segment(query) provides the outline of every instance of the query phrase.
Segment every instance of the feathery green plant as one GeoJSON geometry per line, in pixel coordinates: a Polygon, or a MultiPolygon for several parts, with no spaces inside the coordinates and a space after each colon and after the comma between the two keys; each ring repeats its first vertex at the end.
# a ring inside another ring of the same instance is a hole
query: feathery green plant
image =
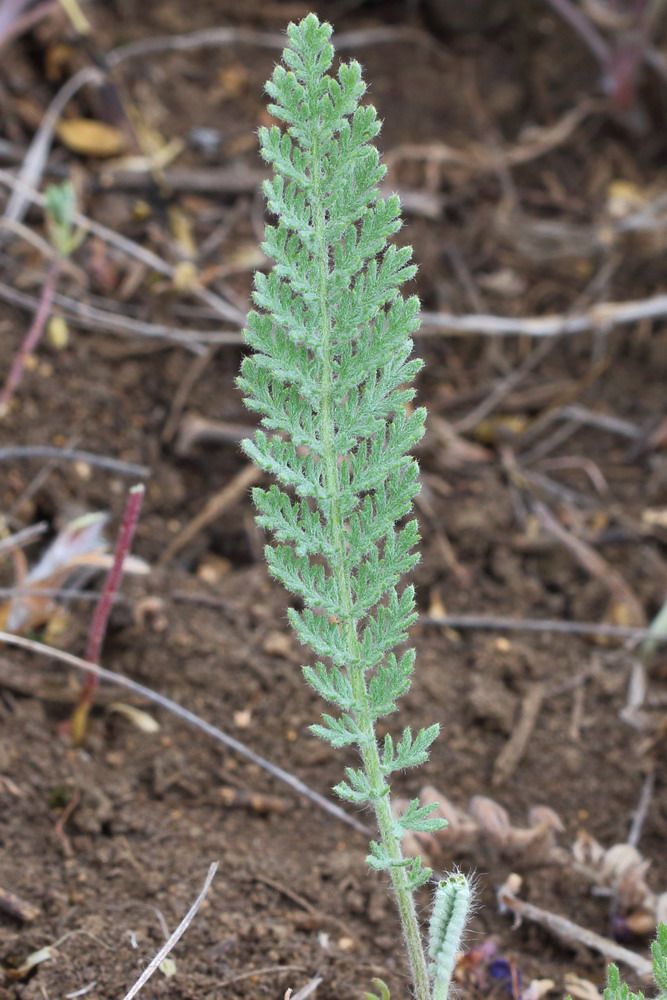
{"type": "MultiPolygon", "coordinates": [[[[303,601],[303,611],[289,610],[289,618],[301,642],[310,646],[323,661],[302,669],[309,684],[340,711],[337,717],[325,714],[312,731],[335,747],[357,746],[361,761],[334,790],[343,800],[375,809],[380,839],[370,844],[369,866],[389,873],[401,918],[418,1000],[431,1000],[431,981],[415,911],[414,890],[429,880],[431,872],[419,858],[404,858],[400,844],[405,831],[436,831],[447,824],[415,799],[400,818],[392,813],[388,780],[391,773],[425,762],[439,725],[377,741],[376,720],[396,710],[397,699],[409,689],[415,652],[393,653],[416,619],[413,587],[400,588],[401,576],[416,564],[417,523],[408,518],[418,488],[418,467],[410,451],[423,435],[425,410],[406,411],[415,391],[410,385],[422,365],[410,355],[420,307],[416,297],[403,298],[399,288],[415,274],[410,247],[399,248],[388,242],[401,226],[399,197],[380,197],[378,187],[385,173],[373,141],[381,128],[374,107],[360,103],[366,89],[358,62],[341,64],[336,75],[328,74],[334,58],[330,26],[312,14],[287,29],[288,45],[267,86],[270,113],[287,125],[259,129],[261,151],[276,173],[263,187],[277,224],[267,226],[262,249],[276,262],[271,274],[255,274],[255,310],[249,313],[245,336],[254,353],[244,360],[239,384],[250,408],[261,413],[264,430],[242,444],[248,456],[283,485],[252,491],[260,525],[274,533],[276,544],[265,549],[270,572],[303,601]]],[[[446,996],[438,955],[432,953],[435,996],[446,996]]]]}
{"type": "MultiPolygon", "coordinates": [[[[657,929],[656,940],[652,943],[651,948],[653,963],[653,977],[659,991],[654,1000],[667,1000],[667,925],[660,923],[657,929]]],[[[627,984],[622,981],[618,967],[612,963],[608,966],[608,983],[603,994],[604,1000],[645,1000],[644,993],[640,991],[636,993],[630,990],[627,984]]],[[[567,1000],[572,1000],[568,996],[567,1000]]]]}

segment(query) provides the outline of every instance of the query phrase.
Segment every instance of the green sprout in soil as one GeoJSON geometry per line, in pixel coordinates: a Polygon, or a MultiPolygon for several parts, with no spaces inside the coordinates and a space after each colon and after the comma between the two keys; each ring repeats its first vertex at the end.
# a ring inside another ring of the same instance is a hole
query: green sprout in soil
{"type": "Polygon", "coordinates": [[[14,393],[21,379],[28,357],[39,342],[52,310],[63,262],[75,251],[83,238],[83,231],[73,229],[73,214],[76,208],[75,192],[70,182],[66,182],[60,185],[48,185],[45,196],[46,229],[55,254],[51,262],[43,285],[34,319],[27,332],[12,364],[5,383],[0,393],[0,420],[7,414],[14,393]]]}
{"type": "Polygon", "coordinates": [[[400,587],[403,575],[417,563],[418,527],[410,515],[419,484],[417,464],[410,451],[423,435],[425,410],[409,410],[415,391],[411,384],[423,363],[412,358],[412,338],[419,321],[419,301],[401,294],[401,286],[415,275],[410,249],[389,243],[401,226],[399,197],[380,197],[379,185],[386,173],[373,142],[381,129],[374,107],[360,103],[366,90],[358,62],[341,64],[335,76],[328,73],[334,58],[330,26],[312,14],[287,29],[288,45],[267,86],[270,113],[287,126],[259,129],[262,154],[276,172],[263,188],[277,224],[267,226],[262,250],[276,262],[271,274],[255,274],[255,310],[249,313],[245,336],[254,353],[245,359],[239,381],[249,407],[261,413],[263,429],[243,445],[247,454],[282,485],[252,491],[260,525],[273,533],[276,543],[265,550],[270,572],[303,602],[303,610],[290,609],[289,618],[301,642],[323,660],[303,669],[307,682],[339,711],[337,716],[326,715],[311,731],[337,748],[356,746],[362,766],[346,768],[346,779],[334,788],[338,796],[355,805],[373,807],[379,832],[367,858],[370,867],[388,873],[399,910],[417,1000],[445,998],[470,898],[468,879],[457,874],[437,885],[427,962],[416,912],[414,892],[432,878],[420,857],[404,857],[400,844],[406,831],[434,832],[446,824],[431,815],[436,806],[412,802],[401,817],[392,810],[389,775],[426,762],[439,725],[378,740],[377,721],[397,709],[397,701],[410,686],[416,656],[412,649],[395,655],[416,618],[413,586],[400,587]]]}

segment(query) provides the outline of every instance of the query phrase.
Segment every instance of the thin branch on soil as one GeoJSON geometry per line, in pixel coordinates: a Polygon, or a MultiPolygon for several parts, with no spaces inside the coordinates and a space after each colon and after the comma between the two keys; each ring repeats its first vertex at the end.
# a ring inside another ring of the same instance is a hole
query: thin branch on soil
{"type": "Polygon", "coordinates": [[[47,0],[23,14],[23,10],[30,6],[30,0],[5,0],[0,7],[0,50],[5,49],[10,42],[24,33],[46,16],[58,9],[58,4],[47,0]]]}
{"type": "Polygon", "coordinates": [[[663,644],[667,643],[667,636],[658,637],[648,628],[638,628],[604,624],[545,619],[519,619],[506,617],[463,615],[421,615],[417,624],[422,626],[505,631],[520,631],[554,633],[588,636],[601,636],[613,638],[639,640],[650,639],[663,644]]]}
{"type": "Polygon", "coordinates": [[[31,922],[37,918],[40,914],[39,908],[4,889],[0,887],[0,912],[21,922],[31,922]]]}
{"type": "Polygon", "coordinates": [[[568,404],[560,412],[563,417],[579,421],[583,425],[589,425],[632,440],[637,439],[643,435],[643,428],[638,425],[610,414],[594,411],[577,404],[568,404]]]}
{"type": "MultiPolygon", "coordinates": [[[[69,79],[61,88],[52,100],[42,117],[38,128],[34,135],[24,159],[18,176],[22,183],[33,188],[40,183],[49,154],[55,129],[65,107],[80,89],[88,83],[102,83],[104,78],[100,71],[94,67],[85,67],[69,79]]],[[[4,217],[13,221],[21,221],[25,212],[28,201],[25,194],[18,190],[14,190],[4,211],[4,217]]]]}
{"type": "Polygon", "coordinates": [[[608,68],[611,60],[612,52],[609,46],[592,22],[576,5],[567,0],[546,0],[551,6],[574,30],[586,44],[603,68],[608,68]]]}
{"type": "Polygon", "coordinates": [[[76,266],[69,258],[63,257],[56,248],[37,232],[21,222],[0,218],[0,226],[7,229],[13,234],[19,237],[39,251],[47,261],[59,260],[62,272],[68,272],[78,281],[83,284],[88,280],[84,271],[76,266]]]}
{"type": "Polygon", "coordinates": [[[210,346],[203,355],[192,360],[189,366],[183,375],[173,396],[171,406],[161,434],[161,441],[170,442],[176,433],[181,416],[191,393],[196,383],[215,356],[216,346],[210,346]]]}
{"type": "Polygon", "coordinates": [[[641,837],[642,830],[652,799],[655,783],[655,771],[652,769],[647,773],[643,783],[637,807],[633,814],[631,826],[626,842],[632,846],[636,847],[641,837]]]}
{"type": "Polygon", "coordinates": [[[620,573],[615,569],[586,543],[564,527],[544,504],[536,502],[534,506],[539,520],[543,528],[560,542],[574,557],[583,569],[607,588],[613,604],[612,610],[622,609],[626,620],[635,625],[643,625],[645,621],[644,609],[620,573]]]}
{"type": "Polygon", "coordinates": [[[493,411],[508,394],[512,392],[521,381],[542,362],[556,344],[556,340],[547,340],[537,346],[524,360],[520,365],[508,373],[508,375],[501,379],[487,397],[482,400],[473,410],[454,424],[457,431],[463,433],[474,428],[493,411]]]}
{"type": "Polygon", "coordinates": [[[304,966],[296,965],[275,965],[256,969],[252,969],[228,978],[219,983],[219,988],[223,988],[231,984],[255,977],[279,974],[283,972],[303,972],[308,970],[304,966]]]}
{"type": "MultiPolygon", "coordinates": [[[[87,662],[99,663],[102,648],[113,603],[121,582],[125,563],[130,552],[139,517],[145,491],[144,485],[138,485],[130,489],[114,550],[113,561],[91,621],[84,657],[87,662]]],[[[84,741],[88,716],[93,703],[95,690],[99,682],[98,678],[88,671],[71,722],[73,742],[79,747],[84,741]]]]}
{"type": "Polygon", "coordinates": [[[323,977],[320,975],[316,975],[305,986],[301,988],[295,994],[290,990],[287,991],[283,1000],[305,1000],[312,995],[323,981],[323,977]]]}
{"type": "MultiPolygon", "coordinates": [[[[103,310],[58,293],[54,297],[55,303],[67,313],[70,322],[85,329],[89,328],[101,330],[105,332],[116,331],[123,334],[167,340],[184,347],[196,354],[202,355],[206,353],[205,343],[228,344],[242,344],[242,336],[240,332],[217,332],[184,329],[160,324],[140,321],[124,315],[103,310]]],[[[34,310],[39,300],[0,282],[0,298],[18,306],[34,310]]]]}
{"type": "Polygon", "coordinates": [[[179,925],[163,946],[154,957],[139,978],[122,1000],[131,1000],[139,991],[157,970],[164,959],[173,949],[188,928],[205,898],[218,868],[218,862],[214,862],[210,866],[202,889],[194,902],[179,925]]]}
{"type": "Polygon", "coordinates": [[[60,448],[56,446],[28,445],[30,446],[11,446],[4,448],[0,448],[0,462],[34,458],[55,460],[65,462],[81,462],[124,475],[135,477],[147,477],[151,472],[149,467],[127,462],[121,460],[76,449],[60,448]]]}
{"type": "MultiPolygon", "coordinates": [[[[95,234],[108,243],[115,246],[128,255],[143,262],[149,267],[172,279],[176,276],[176,267],[156,254],[137,243],[85,215],[77,210],[71,212],[72,223],[83,228],[86,232],[95,234]]],[[[214,293],[204,287],[195,285],[190,291],[192,295],[209,305],[217,315],[233,323],[242,323],[245,319],[244,313],[214,293]]],[[[35,204],[43,208],[45,204],[45,198],[36,189],[35,184],[28,183],[21,175],[17,178],[8,171],[0,169],[0,182],[11,188],[13,192],[12,197],[20,195],[26,202],[35,204]]],[[[11,218],[8,208],[4,216],[11,218]]]]}
{"type": "Polygon", "coordinates": [[[581,123],[592,114],[605,110],[605,104],[587,99],[568,111],[554,125],[533,127],[529,135],[514,145],[499,148],[478,142],[470,142],[462,149],[440,142],[406,143],[390,148],[385,157],[385,161],[390,169],[398,162],[405,160],[423,161],[429,164],[451,165],[461,167],[474,172],[487,172],[496,173],[500,170],[525,164],[541,157],[568,140],[581,123]]]}
{"type": "Polygon", "coordinates": [[[634,969],[641,977],[652,974],[652,963],[647,959],[619,945],[613,941],[578,925],[565,918],[520,899],[513,893],[509,885],[518,876],[510,876],[507,883],[498,891],[498,899],[501,910],[509,908],[519,919],[525,918],[542,926],[567,943],[581,944],[603,955],[605,959],[623,963],[634,969]]]}
{"type": "Polygon", "coordinates": [[[421,314],[422,326],[419,332],[423,335],[461,335],[476,334],[492,336],[524,335],[534,337],[552,337],[577,334],[650,319],[656,319],[667,315],[667,295],[660,295],[633,301],[599,303],[576,315],[559,314],[536,317],[515,318],[492,315],[478,315],[470,314],[458,316],[444,312],[425,312],[421,314]]]}
{"type": "Polygon", "coordinates": [[[32,323],[27,332],[12,364],[5,384],[0,394],[0,419],[6,415],[14,392],[23,374],[27,357],[36,347],[41,337],[51,311],[55,296],[57,283],[60,272],[60,259],[58,258],[50,266],[40,296],[32,323]]]}
{"type": "Polygon", "coordinates": [[[493,767],[492,778],[492,786],[497,787],[506,783],[513,774],[524,755],[533,732],[546,694],[545,686],[538,682],[531,687],[523,701],[519,719],[508,741],[503,747],[497,757],[493,767]]]}
{"type": "MultiPolygon", "coordinates": [[[[246,167],[232,166],[215,168],[173,168],[164,171],[162,178],[165,188],[174,193],[196,192],[200,193],[237,196],[243,194],[251,194],[260,190],[262,183],[270,177],[270,171],[250,169],[246,167]]],[[[381,194],[388,196],[395,192],[400,197],[402,210],[406,213],[433,219],[440,218],[443,206],[443,196],[423,190],[386,185],[380,185],[381,194]]],[[[152,181],[151,174],[144,170],[119,168],[113,169],[108,168],[91,185],[93,194],[101,189],[105,191],[144,192],[150,188],[152,181]]]]}
{"type": "Polygon", "coordinates": [[[150,702],[158,705],[202,731],[211,737],[257,765],[327,812],[366,836],[373,835],[371,828],[347,813],[336,804],[328,800],[291,774],[259,755],[242,743],[162,694],[124,676],[61,650],[56,649],[22,636],[0,631],[0,642],[20,647],[95,674],[100,678],[117,684],[144,697],[150,702]]]}
{"type": "Polygon", "coordinates": [[[174,538],[158,561],[157,566],[164,567],[202,530],[215,520],[226,510],[237,502],[251,486],[262,478],[263,474],[254,464],[248,463],[225,487],[208,500],[203,510],[174,538]]]}
{"type": "MultiPolygon", "coordinates": [[[[180,35],[158,36],[138,40],[112,50],[107,56],[108,65],[113,68],[124,60],[170,51],[188,51],[225,46],[250,45],[282,51],[286,42],[282,33],[259,32],[240,28],[210,28],[180,35]]],[[[348,49],[379,44],[396,43],[402,46],[411,42],[441,53],[447,51],[428,33],[403,25],[399,27],[383,27],[363,29],[340,33],[336,38],[337,49],[348,49]]]]}
{"type": "Polygon", "coordinates": [[[211,420],[202,417],[194,413],[187,413],[180,423],[174,447],[174,453],[180,457],[191,454],[194,449],[198,444],[211,443],[221,444],[238,442],[254,434],[256,426],[225,421],[211,420]]]}
{"type": "Polygon", "coordinates": [[[348,925],[330,913],[326,913],[314,906],[305,899],[292,890],[278,882],[254,872],[250,877],[254,881],[259,882],[271,888],[291,901],[297,906],[306,912],[315,922],[319,922],[321,926],[335,927],[346,936],[352,937],[353,933],[348,925]]]}
{"type": "MultiPolygon", "coordinates": [[[[0,540],[0,554],[14,551],[25,546],[46,532],[49,526],[47,522],[43,521],[27,527],[7,537],[0,540]]],[[[14,593],[14,588],[7,588],[9,593],[14,593]]]]}

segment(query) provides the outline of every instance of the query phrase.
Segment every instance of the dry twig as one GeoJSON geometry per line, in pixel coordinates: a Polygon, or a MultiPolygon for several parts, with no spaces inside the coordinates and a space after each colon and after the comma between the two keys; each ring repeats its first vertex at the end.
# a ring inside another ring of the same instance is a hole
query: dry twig
{"type": "Polygon", "coordinates": [[[176,929],[151,961],[147,967],[122,1000],[131,1000],[140,990],[159,967],[163,960],[173,949],[189,926],[205,898],[218,868],[218,863],[214,862],[210,866],[202,889],[194,902],[176,929]]]}
{"type": "Polygon", "coordinates": [[[543,619],[524,619],[496,616],[450,615],[421,615],[418,624],[425,626],[446,627],[456,629],[476,629],[500,631],[519,631],[568,634],[573,635],[592,636],[597,635],[612,638],[638,640],[650,639],[663,644],[667,642],[667,636],[658,637],[648,628],[638,628],[598,623],[543,619]]]}
{"type": "Polygon", "coordinates": [[[494,764],[492,778],[492,786],[497,787],[507,782],[514,773],[526,750],[531,736],[535,727],[546,692],[543,684],[538,682],[532,686],[522,703],[520,717],[509,739],[498,755],[494,764]]]}
{"type": "Polygon", "coordinates": [[[537,906],[519,899],[516,894],[521,883],[520,877],[512,874],[498,892],[498,899],[501,910],[509,910],[514,913],[518,920],[527,919],[544,927],[562,940],[570,944],[581,944],[603,955],[605,959],[620,962],[630,967],[641,976],[649,976],[652,971],[652,963],[647,959],[619,945],[613,941],[578,925],[567,919],[537,906]]]}
{"type": "Polygon", "coordinates": [[[249,487],[262,478],[263,473],[253,464],[249,463],[221,490],[208,500],[204,508],[170,543],[158,561],[158,567],[165,567],[196,535],[241,498],[249,487]]]}
{"type": "Polygon", "coordinates": [[[124,475],[135,477],[147,477],[151,471],[148,467],[81,450],[44,445],[30,445],[28,446],[11,446],[0,449],[0,462],[34,458],[54,460],[64,462],[81,462],[124,475]]]}

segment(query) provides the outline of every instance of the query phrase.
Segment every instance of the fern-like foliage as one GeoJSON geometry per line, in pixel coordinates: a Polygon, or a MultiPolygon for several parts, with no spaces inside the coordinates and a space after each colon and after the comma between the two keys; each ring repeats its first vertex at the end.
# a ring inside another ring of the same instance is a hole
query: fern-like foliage
{"type": "MultiPolygon", "coordinates": [[[[410,451],[423,434],[424,410],[407,411],[415,390],[409,385],[422,365],[412,355],[411,333],[418,327],[418,299],[401,295],[401,285],[415,275],[409,247],[399,248],[389,242],[401,226],[399,197],[380,197],[378,188],[385,171],[373,142],[381,127],[374,108],[360,103],[365,91],[359,63],[341,64],[335,75],[329,73],[334,58],[330,27],[311,15],[288,29],[288,46],[267,87],[270,113],[287,126],[259,129],[261,153],[276,171],[263,187],[275,224],[267,226],[262,248],[276,263],[271,273],[255,275],[255,310],[249,314],[245,336],[254,353],[244,360],[239,384],[250,408],[261,413],[263,429],[242,445],[251,459],[281,484],[252,491],[260,525],[272,532],[276,543],[265,550],[270,572],[303,601],[304,610],[288,612],[297,636],[323,660],[303,669],[307,682],[339,711],[337,717],[326,715],[312,731],[336,747],[359,746],[364,767],[350,770],[335,791],[351,803],[377,805],[387,798],[389,773],[424,762],[439,729],[436,725],[413,735],[408,728],[396,745],[389,736],[381,749],[375,742],[375,720],[395,710],[397,698],[408,689],[414,664],[413,651],[396,656],[392,648],[404,641],[415,616],[413,587],[400,588],[401,577],[416,564],[417,524],[408,518],[418,489],[418,467],[410,451]]],[[[403,868],[411,887],[423,883],[431,873],[384,842],[372,845],[369,863],[378,869],[403,868]]],[[[393,825],[392,838],[400,838],[405,830],[433,830],[444,825],[415,804],[393,825]]]]}
{"type": "MultiPolygon", "coordinates": [[[[667,1000],[667,925],[660,923],[657,929],[656,939],[651,945],[653,977],[658,990],[655,1000],[667,1000]]],[[[611,963],[608,968],[607,979],[607,985],[603,994],[604,1000],[646,1000],[643,991],[633,992],[621,978],[619,970],[615,964],[611,963]]],[[[569,996],[566,1000],[572,1000],[569,996]]]]}

